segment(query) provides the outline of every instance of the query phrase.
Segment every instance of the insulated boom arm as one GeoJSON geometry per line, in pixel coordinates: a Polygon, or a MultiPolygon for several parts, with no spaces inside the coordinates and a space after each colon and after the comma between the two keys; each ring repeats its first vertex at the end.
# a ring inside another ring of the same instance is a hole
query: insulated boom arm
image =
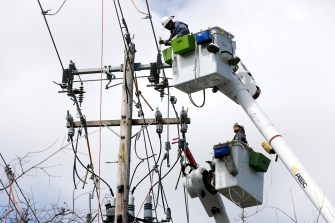
{"type": "Polygon", "coordinates": [[[234,75],[233,78],[225,85],[218,86],[218,89],[224,94],[231,98],[234,98],[242,107],[267,141],[274,149],[276,153],[294,178],[315,206],[317,210],[319,210],[324,219],[329,223],[335,223],[335,213],[334,208],[325,195],[320,189],[309,174],[305,169],[300,161],[298,160],[281,135],[252,97],[249,92],[239,79],[234,75]]]}

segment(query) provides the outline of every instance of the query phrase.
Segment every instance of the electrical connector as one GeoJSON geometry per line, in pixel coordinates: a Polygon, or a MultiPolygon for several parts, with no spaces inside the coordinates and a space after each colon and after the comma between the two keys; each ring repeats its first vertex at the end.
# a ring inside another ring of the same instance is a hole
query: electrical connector
{"type": "Polygon", "coordinates": [[[156,127],[156,131],[159,135],[160,134],[163,132],[163,126],[162,121],[163,123],[162,113],[158,110],[160,109],[156,108],[155,116],[157,124],[156,127]]]}

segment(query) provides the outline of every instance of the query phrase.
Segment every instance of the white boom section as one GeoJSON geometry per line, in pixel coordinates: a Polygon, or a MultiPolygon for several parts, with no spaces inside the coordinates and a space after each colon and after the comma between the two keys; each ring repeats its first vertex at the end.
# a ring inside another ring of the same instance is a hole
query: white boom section
{"type": "Polygon", "coordinates": [[[265,138],[274,149],[276,153],[294,178],[309,198],[325,220],[329,223],[335,223],[335,213],[334,208],[323,192],[320,189],[298,159],[293,153],[281,135],[276,129],[269,119],[255,101],[241,81],[235,76],[227,84],[218,86],[219,90],[230,98],[235,98],[236,100],[242,107],[265,138]]]}

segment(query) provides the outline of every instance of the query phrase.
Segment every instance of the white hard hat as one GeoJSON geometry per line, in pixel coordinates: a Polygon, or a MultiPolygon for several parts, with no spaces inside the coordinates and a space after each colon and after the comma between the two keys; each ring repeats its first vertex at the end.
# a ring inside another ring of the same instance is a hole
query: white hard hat
{"type": "Polygon", "coordinates": [[[164,27],[175,17],[173,16],[166,16],[162,18],[161,21],[162,26],[164,27]]]}
{"type": "Polygon", "coordinates": [[[237,126],[241,128],[242,129],[244,129],[244,126],[240,124],[236,123],[235,122],[234,127],[237,126]]]}

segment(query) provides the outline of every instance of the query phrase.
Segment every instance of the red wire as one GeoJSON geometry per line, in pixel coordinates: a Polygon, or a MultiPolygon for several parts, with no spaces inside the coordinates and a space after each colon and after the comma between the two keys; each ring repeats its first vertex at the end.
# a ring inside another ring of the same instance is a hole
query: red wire
{"type": "MultiPolygon", "coordinates": [[[[103,61],[104,43],[104,0],[102,0],[102,16],[101,20],[102,24],[101,29],[102,29],[101,34],[101,53],[100,70],[101,68],[100,77],[100,121],[99,140],[99,159],[98,176],[99,174],[98,186],[99,190],[98,191],[98,202],[100,205],[100,169],[101,159],[102,141],[102,99],[102,83],[103,65],[103,61]]],[[[98,207],[98,223],[100,222],[100,210],[98,207]]]]}

